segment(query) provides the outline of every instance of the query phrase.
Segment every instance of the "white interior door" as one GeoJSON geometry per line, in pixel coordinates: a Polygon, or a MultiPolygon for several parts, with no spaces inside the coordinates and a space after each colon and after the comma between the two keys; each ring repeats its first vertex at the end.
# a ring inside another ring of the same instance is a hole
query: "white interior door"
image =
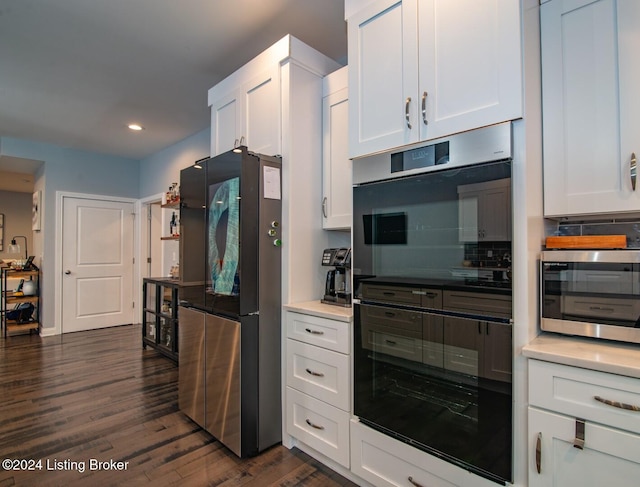
{"type": "Polygon", "coordinates": [[[63,203],[62,268],[62,332],[65,333],[133,323],[133,240],[134,208],[133,203],[69,197],[64,197],[63,203]]]}

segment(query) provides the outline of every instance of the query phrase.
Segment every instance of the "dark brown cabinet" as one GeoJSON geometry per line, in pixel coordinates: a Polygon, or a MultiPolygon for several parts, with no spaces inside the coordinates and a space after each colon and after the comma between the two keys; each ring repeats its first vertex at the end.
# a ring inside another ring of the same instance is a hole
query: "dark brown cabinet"
{"type": "Polygon", "coordinates": [[[39,271],[34,265],[31,269],[25,270],[2,268],[1,282],[2,298],[2,328],[5,336],[17,334],[38,332],[40,327],[39,316],[39,271]],[[8,289],[14,287],[14,282],[18,286],[13,289],[8,289]]]}
{"type": "Polygon", "coordinates": [[[142,340],[143,348],[149,346],[175,361],[178,361],[178,313],[177,309],[178,299],[178,281],[168,278],[143,278],[143,299],[144,305],[142,319],[142,340]]]}

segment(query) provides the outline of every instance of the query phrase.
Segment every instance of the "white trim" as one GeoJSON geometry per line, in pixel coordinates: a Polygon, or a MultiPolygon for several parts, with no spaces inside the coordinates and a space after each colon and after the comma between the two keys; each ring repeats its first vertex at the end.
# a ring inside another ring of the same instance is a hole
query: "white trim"
{"type": "Polygon", "coordinates": [[[142,301],[142,279],[145,277],[153,277],[146,275],[146,271],[144,270],[147,266],[145,252],[148,243],[149,235],[148,230],[147,213],[143,211],[146,207],[147,211],[150,204],[161,202],[162,204],[164,193],[158,193],[141,199],[137,200],[135,207],[136,214],[140,216],[134,229],[138,244],[135,255],[136,263],[136,278],[134,281],[137,285],[135,291],[136,312],[138,319],[142,320],[142,308],[144,304],[142,301]]]}
{"type": "MultiPolygon", "coordinates": [[[[55,228],[55,256],[54,269],[55,275],[54,304],[55,308],[54,313],[54,326],[52,330],[49,326],[46,334],[40,334],[43,336],[60,335],[62,331],[62,277],[63,273],[62,264],[63,206],[64,198],[68,198],[89,199],[101,201],[108,201],[130,203],[134,206],[134,215],[138,215],[136,203],[138,199],[113,196],[80,193],[61,191],[56,191],[56,208],[55,213],[56,217],[55,228]]],[[[134,220],[134,244],[133,255],[136,256],[139,252],[139,240],[136,234],[136,226],[134,220]]],[[[135,284],[139,275],[139,262],[137,258],[133,271],[133,284],[135,284]]],[[[134,295],[135,309],[138,310],[140,301],[136,292],[134,295]]]]}

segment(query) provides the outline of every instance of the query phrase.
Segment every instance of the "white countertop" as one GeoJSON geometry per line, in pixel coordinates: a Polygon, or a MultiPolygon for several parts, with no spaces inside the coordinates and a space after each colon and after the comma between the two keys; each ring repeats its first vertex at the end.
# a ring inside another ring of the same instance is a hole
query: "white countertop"
{"type": "Polygon", "coordinates": [[[353,318],[353,312],[352,307],[344,307],[326,304],[322,303],[319,299],[315,301],[310,301],[290,304],[286,304],[282,307],[287,310],[340,321],[348,322],[352,322],[353,318]]]}
{"type": "Polygon", "coordinates": [[[629,344],[604,340],[543,333],[522,349],[523,355],[530,358],[552,362],[633,377],[640,378],[640,344],[629,344]]]}

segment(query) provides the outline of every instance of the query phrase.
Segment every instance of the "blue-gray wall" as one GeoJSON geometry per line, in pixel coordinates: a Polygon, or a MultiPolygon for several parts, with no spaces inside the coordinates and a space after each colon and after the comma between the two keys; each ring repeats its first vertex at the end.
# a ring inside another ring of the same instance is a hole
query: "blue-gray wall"
{"type": "Polygon", "coordinates": [[[54,290],[55,286],[54,264],[55,260],[55,240],[61,237],[56,234],[56,195],[58,191],[139,199],[166,191],[170,184],[179,180],[179,170],[210,154],[210,130],[207,128],[141,161],[60,147],[54,145],[7,137],[0,137],[0,153],[9,156],[44,161],[44,166],[36,173],[35,187],[42,191],[42,231],[33,233],[33,243],[30,242],[30,252],[38,257],[42,273],[41,320],[43,328],[53,328],[55,324],[54,290]]]}

